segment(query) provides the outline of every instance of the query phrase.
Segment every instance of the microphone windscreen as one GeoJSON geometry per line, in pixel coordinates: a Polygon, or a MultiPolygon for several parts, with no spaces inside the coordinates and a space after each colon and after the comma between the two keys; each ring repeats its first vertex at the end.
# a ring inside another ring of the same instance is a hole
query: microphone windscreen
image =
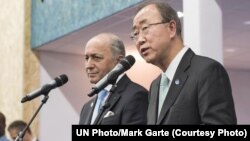
{"type": "Polygon", "coordinates": [[[123,60],[122,59],[120,63],[122,64],[125,70],[127,70],[132,67],[135,62],[135,58],[131,55],[126,56],[123,60]]]}
{"type": "Polygon", "coordinates": [[[55,79],[57,86],[61,86],[67,82],[68,82],[68,78],[67,75],[63,74],[59,76],[59,79],[58,77],[56,78],[55,79]]]}

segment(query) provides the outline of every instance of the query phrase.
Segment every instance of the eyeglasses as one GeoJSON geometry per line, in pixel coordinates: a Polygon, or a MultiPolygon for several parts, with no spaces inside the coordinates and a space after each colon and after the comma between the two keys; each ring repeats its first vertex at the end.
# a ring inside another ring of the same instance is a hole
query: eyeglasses
{"type": "Polygon", "coordinates": [[[130,36],[133,41],[137,41],[140,34],[141,32],[143,35],[147,35],[149,30],[151,26],[156,25],[168,23],[169,22],[160,22],[156,23],[153,23],[142,26],[142,28],[138,30],[133,31],[130,36]]]}

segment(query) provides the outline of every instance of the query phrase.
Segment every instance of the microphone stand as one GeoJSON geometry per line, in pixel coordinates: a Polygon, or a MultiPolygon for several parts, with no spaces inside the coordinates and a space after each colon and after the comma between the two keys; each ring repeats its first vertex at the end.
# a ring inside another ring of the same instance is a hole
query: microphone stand
{"type": "Polygon", "coordinates": [[[23,141],[23,138],[27,130],[31,124],[38,113],[42,107],[47,101],[49,97],[48,94],[45,94],[43,99],[42,99],[41,103],[39,107],[36,111],[35,114],[34,114],[29,122],[23,130],[19,132],[18,136],[16,137],[15,141],[23,141]]]}

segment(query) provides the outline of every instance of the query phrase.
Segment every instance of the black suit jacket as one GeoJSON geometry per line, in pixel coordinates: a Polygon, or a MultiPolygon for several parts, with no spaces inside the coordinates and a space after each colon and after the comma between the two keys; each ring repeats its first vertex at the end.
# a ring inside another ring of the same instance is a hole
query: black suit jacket
{"type": "MultiPolygon", "coordinates": [[[[113,93],[112,93],[107,101],[109,103],[106,109],[103,109],[103,110],[97,119],[98,119],[95,123],[95,124],[100,125],[106,125],[104,124],[111,125],[118,125],[139,124],[146,124],[147,122],[146,117],[147,119],[148,97],[148,92],[146,89],[139,85],[133,82],[125,75],[124,75],[117,84],[117,86],[113,93]],[[106,112],[111,112],[115,114],[107,117],[103,117],[108,113],[106,112]]],[[[84,125],[90,125],[91,120],[95,102],[97,98],[97,95],[96,97],[92,99],[83,106],[80,116],[80,120],[79,124],[84,125]]]]}
{"type": "Polygon", "coordinates": [[[209,58],[196,55],[189,49],[184,55],[176,71],[167,95],[164,102],[159,118],[158,117],[158,99],[159,87],[161,76],[157,77],[152,83],[150,89],[150,100],[148,110],[148,124],[236,124],[236,117],[233,99],[231,89],[230,81],[228,75],[226,71],[221,64],[209,58]]]}

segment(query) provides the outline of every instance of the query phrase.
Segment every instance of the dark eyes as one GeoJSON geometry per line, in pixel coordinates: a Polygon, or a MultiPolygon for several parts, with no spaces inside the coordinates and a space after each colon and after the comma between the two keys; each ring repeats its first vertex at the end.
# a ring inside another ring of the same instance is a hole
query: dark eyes
{"type": "MultiPolygon", "coordinates": [[[[136,32],[132,33],[132,38],[137,38],[139,34],[139,31],[134,31],[136,32]]],[[[141,30],[144,34],[148,29],[149,26],[143,26],[141,29],[141,30]]]]}
{"type": "Polygon", "coordinates": [[[95,61],[99,61],[103,59],[103,56],[99,55],[92,55],[88,56],[89,55],[85,56],[84,60],[85,58],[85,61],[89,61],[87,60],[91,59],[95,61]]]}
{"type": "Polygon", "coordinates": [[[144,26],[143,28],[142,26],[142,31],[146,31],[148,28],[148,26],[144,26]]]}

